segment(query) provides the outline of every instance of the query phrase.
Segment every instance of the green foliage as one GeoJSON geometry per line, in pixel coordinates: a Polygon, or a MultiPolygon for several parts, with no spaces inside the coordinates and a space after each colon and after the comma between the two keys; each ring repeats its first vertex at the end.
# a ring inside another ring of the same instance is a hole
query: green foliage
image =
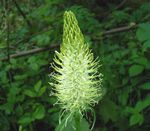
{"type": "MultiPolygon", "coordinates": [[[[150,25],[150,4],[148,0],[138,0],[126,1],[123,6],[117,9],[119,2],[114,0],[109,1],[107,0],[99,2],[98,0],[90,1],[86,0],[84,1],[74,0],[70,1],[64,0],[31,0],[17,1],[20,8],[26,17],[25,19],[12,1],[9,1],[9,10],[5,9],[6,5],[5,0],[3,0],[0,5],[0,59],[8,56],[8,54],[14,54],[42,47],[47,48],[53,45],[60,44],[62,40],[63,15],[66,10],[72,10],[77,17],[81,29],[85,35],[85,40],[91,48],[95,57],[99,57],[102,64],[100,71],[104,74],[104,78],[103,85],[106,89],[106,93],[100,104],[95,105],[96,115],[96,121],[94,131],[102,130],[106,131],[110,131],[114,130],[121,131],[131,130],[136,131],[148,131],[150,123],[150,98],[149,94],[150,84],[150,25]],[[107,30],[124,26],[131,26],[137,24],[137,27],[128,31],[116,33],[112,33],[108,35],[102,35],[107,30]],[[9,21],[9,29],[6,27],[9,21]],[[31,25],[26,22],[29,20],[31,25]]],[[[34,54],[32,54],[4,61],[0,61],[0,130],[5,131],[43,131],[54,130],[56,127],[60,129],[59,124],[60,109],[59,105],[52,105],[57,102],[56,98],[51,96],[50,92],[52,88],[48,83],[48,81],[53,81],[51,76],[53,76],[52,72],[54,72],[49,63],[51,62],[54,55],[54,50],[45,50],[34,54]]],[[[87,113],[86,119],[81,119],[81,128],[88,131],[89,128],[93,121],[93,116],[87,113]]],[[[74,128],[75,120],[69,120],[65,130],[69,131],[74,128]]],[[[59,48],[55,48],[55,50],[59,50],[59,48]]],[[[63,124],[64,117],[62,121],[63,124]]]]}

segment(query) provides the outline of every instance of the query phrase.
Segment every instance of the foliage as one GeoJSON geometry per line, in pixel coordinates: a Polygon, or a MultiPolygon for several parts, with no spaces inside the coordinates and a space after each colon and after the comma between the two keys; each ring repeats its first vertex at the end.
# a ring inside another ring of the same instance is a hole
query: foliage
{"type": "MultiPolygon", "coordinates": [[[[96,114],[96,123],[94,129],[95,131],[100,130],[110,131],[111,130],[126,131],[124,130],[146,131],[149,129],[150,121],[150,97],[149,93],[150,85],[150,34],[150,3],[145,0],[141,1],[128,1],[119,9],[115,8],[119,3],[113,0],[99,2],[95,0],[90,3],[86,0],[84,1],[48,0],[38,0],[34,1],[29,0],[17,1],[20,8],[26,17],[24,18],[21,13],[16,7],[13,1],[9,1],[8,6],[9,9],[6,8],[7,2],[2,1],[0,7],[0,59],[9,55],[7,54],[12,54],[37,48],[47,47],[61,43],[63,19],[63,14],[65,10],[72,10],[76,15],[81,29],[85,35],[85,40],[93,50],[96,58],[98,56],[103,64],[100,70],[104,75],[104,80],[103,85],[106,89],[106,93],[101,102],[95,106],[96,114]],[[130,26],[137,24],[137,28],[119,33],[114,33],[107,35],[103,35],[103,31],[127,25],[130,26]]],[[[54,54],[55,53],[51,50],[16,58],[10,58],[10,60],[0,61],[0,129],[3,131],[9,130],[14,131],[20,130],[21,131],[44,131],[62,128],[58,126],[60,110],[58,105],[53,106],[53,103],[56,103],[56,98],[49,95],[52,87],[47,84],[52,79],[50,74],[54,70],[49,66],[54,54]]],[[[81,129],[88,131],[89,128],[92,123],[94,114],[87,114],[87,120],[83,119],[81,121],[81,129]]],[[[65,131],[70,131],[73,127],[67,126],[65,131]]],[[[69,125],[71,125],[76,121],[72,120],[69,125]]]]}

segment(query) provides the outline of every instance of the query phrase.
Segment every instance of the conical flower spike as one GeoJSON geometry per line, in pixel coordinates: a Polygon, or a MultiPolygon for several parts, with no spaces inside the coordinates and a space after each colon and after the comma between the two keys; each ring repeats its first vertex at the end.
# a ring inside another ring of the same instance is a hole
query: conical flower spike
{"type": "Polygon", "coordinates": [[[82,33],[79,28],[78,23],[74,14],[70,11],[66,11],[64,14],[64,21],[63,40],[63,44],[62,42],[60,53],[56,51],[56,57],[55,55],[53,67],[57,73],[53,76],[56,81],[55,85],[54,83],[54,88],[55,92],[54,94],[58,99],[58,103],[60,103],[62,108],[63,109],[68,112],[73,113],[82,113],[98,102],[98,100],[102,95],[101,88],[101,78],[102,74],[98,73],[98,69],[99,63],[97,60],[94,60],[93,54],[92,54],[84,40],[83,34],[82,33]]]}

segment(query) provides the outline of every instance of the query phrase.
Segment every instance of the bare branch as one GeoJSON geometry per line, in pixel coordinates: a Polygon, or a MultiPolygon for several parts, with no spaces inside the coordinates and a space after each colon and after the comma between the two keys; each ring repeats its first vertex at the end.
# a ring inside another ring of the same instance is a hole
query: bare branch
{"type": "Polygon", "coordinates": [[[124,5],[127,1],[128,0],[122,0],[122,1],[115,9],[117,10],[123,7],[124,5]]]}
{"type": "MultiPolygon", "coordinates": [[[[16,58],[29,55],[34,54],[45,51],[53,49],[59,47],[59,46],[57,43],[56,45],[52,45],[49,47],[38,48],[26,51],[22,51],[15,54],[10,55],[10,58],[16,58]]],[[[135,29],[139,26],[135,24],[133,24],[133,25],[121,27],[109,30],[103,32],[102,35],[103,37],[109,35],[116,33],[124,32],[127,31],[135,29]]],[[[8,60],[8,57],[3,57],[5,58],[1,58],[0,61],[4,61],[8,60]]],[[[94,38],[97,39],[99,38],[94,38]]]]}
{"type": "Polygon", "coordinates": [[[123,32],[127,31],[132,30],[138,27],[138,25],[134,24],[129,26],[120,27],[106,31],[103,31],[105,32],[101,34],[104,36],[109,35],[111,34],[123,32]]]}
{"type": "MultiPolygon", "coordinates": [[[[39,53],[45,51],[46,51],[59,47],[59,46],[57,43],[56,45],[52,45],[49,47],[38,48],[26,51],[22,51],[15,54],[10,55],[10,58],[16,58],[24,56],[27,56],[33,54],[39,53]]],[[[8,57],[3,57],[5,58],[0,59],[0,61],[4,61],[8,60],[8,57]]]]}

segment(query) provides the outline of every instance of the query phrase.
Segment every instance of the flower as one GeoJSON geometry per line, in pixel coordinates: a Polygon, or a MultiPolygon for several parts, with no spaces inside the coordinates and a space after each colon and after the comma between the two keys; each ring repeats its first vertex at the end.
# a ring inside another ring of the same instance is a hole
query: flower
{"type": "Polygon", "coordinates": [[[54,93],[58,100],[58,102],[61,106],[61,108],[68,112],[73,113],[79,112],[81,114],[92,106],[96,103],[98,103],[98,99],[102,96],[102,90],[101,86],[102,78],[102,74],[98,72],[99,65],[99,61],[96,59],[95,61],[93,54],[86,43],[85,42],[84,37],[78,25],[78,22],[73,12],[67,10],[64,14],[64,19],[63,38],[63,42],[60,49],[60,52],[55,52],[54,62],[53,67],[56,72],[57,72],[53,77],[56,81],[57,82],[53,83],[55,92],[54,93]]]}

